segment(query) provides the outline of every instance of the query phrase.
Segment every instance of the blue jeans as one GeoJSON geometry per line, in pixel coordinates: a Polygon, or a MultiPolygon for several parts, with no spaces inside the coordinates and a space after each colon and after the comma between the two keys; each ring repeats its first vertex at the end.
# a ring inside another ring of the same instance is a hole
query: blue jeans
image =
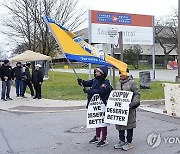
{"type": "Polygon", "coordinates": [[[7,99],[8,98],[10,97],[11,84],[11,80],[6,80],[8,81],[2,81],[2,86],[1,99],[5,99],[5,95],[7,99]]]}
{"type": "Polygon", "coordinates": [[[21,80],[15,80],[16,90],[16,95],[19,96],[23,96],[23,81],[21,80]]]}

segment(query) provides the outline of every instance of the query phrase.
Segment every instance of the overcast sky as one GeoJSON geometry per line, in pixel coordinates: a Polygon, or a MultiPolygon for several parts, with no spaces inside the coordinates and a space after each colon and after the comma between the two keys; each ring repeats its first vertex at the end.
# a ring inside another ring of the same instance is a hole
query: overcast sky
{"type": "MultiPolygon", "coordinates": [[[[79,3],[78,8],[82,8],[81,7],[94,10],[108,11],[124,13],[140,14],[153,15],[157,18],[159,17],[171,15],[173,14],[173,10],[178,8],[178,0],[79,0],[79,3]]],[[[0,31],[0,48],[5,51],[7,50],[11,50],[12,46],[3,45],[6,39],[6,38],[0,31]]],[[[1,6],[2,0],[0,0],[0,15],[1,17],[5,9],[2,9],[2,4],[1,6]]],[[[88,27],[86,26],[89,24],[85,23],[82,28],[88,27]]],[[[8,43],[7,40],[6,43],[8,43]]],[[[2,25],[1,28],[2,30],[2,25]]]]}
{"type": "Polygon", "coordinates": [[[102,10],[107,11],[113,11],[125,13],[126,13],[145,14],[150,15],[160,16],[167,15],[171,13],[173,9],[178,8],[178,0],[80,0],[80,2],[86,2],[88,6],[92,9],[102,10]]]}

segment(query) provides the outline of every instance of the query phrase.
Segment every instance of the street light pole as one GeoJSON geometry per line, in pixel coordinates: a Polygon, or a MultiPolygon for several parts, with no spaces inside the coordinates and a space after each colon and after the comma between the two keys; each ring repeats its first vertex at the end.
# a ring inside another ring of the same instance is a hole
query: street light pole
{"type": "Polygon", "coordinates": [[[180,0],[178,0],[178,76],[176,76],[176,82],[180,82],[180,0]]]}

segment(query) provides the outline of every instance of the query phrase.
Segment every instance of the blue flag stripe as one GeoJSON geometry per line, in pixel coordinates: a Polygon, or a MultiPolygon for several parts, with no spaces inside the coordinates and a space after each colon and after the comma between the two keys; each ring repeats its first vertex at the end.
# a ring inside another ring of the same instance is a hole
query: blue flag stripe
{"type": "Polygon", "coordinates": [[[97,64],[100,65],[104,65],[108,66],[113,67],[112,65],[104,61],[97,57],[91,56],[86,56],[78,55],[74,55],[66,53],[65,54],[68,59],[69,59],[82,62],[87,63],[97,64]]]}

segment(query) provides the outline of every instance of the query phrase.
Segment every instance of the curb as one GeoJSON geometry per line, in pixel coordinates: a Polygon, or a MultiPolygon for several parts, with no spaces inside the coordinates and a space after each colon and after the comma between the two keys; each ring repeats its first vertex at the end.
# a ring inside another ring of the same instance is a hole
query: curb
{"type": "Polygon", "coordinates": [[[19,112],[34,113],[42,113],[44,112],[49,113],[53,113],[65,111],[80,110],[84,110],[87,108],[84,106],[76,106],[60,107],[42,107],[26,106],[16,106],[18,107],[11,108],[7,111],[14,112],[19,112]]]}
{"type": "MultiPolygon", "coordinates": [[[[76,106],[72,106],[56,107],[40,107],[32,106],[20,105],[22,106],[18,106],[6,109],[0,109],[2,111],[14,112],[25,113],[43,113],[41,112],[52,113],[65,111],[80,110],[86,110],[86,106],[84,105],[76,106]]],[[[160,105],[164,104],[165,100],[164,99],[160,99],[158,100],[143,100],[142,99],[141,104],[139,108],[144,110],[149,111],[149,107],[148,106],[160,105]]]]}
{"type": "Polygon", "coordinates": [[[155,100],[143,100],[141,101],[141,105],[154,105],[161,104],[165,104],[165,99],[159,99],[155,100]]]}

